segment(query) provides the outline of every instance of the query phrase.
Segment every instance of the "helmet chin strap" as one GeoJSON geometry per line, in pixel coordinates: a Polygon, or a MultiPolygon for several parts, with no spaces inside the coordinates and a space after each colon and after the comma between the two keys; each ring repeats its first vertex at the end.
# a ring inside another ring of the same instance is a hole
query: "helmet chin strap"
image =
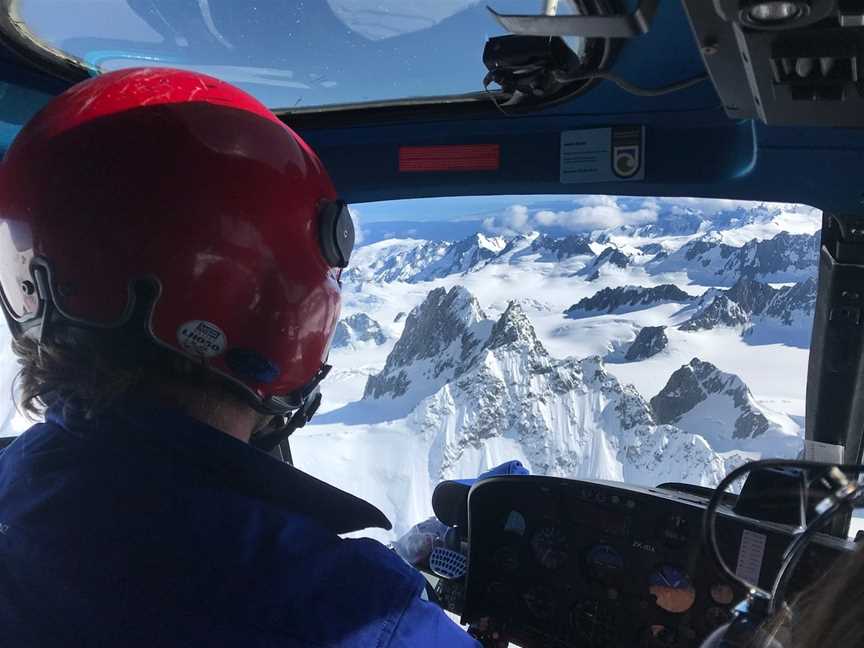
{"type": "Polygon", "coordinates": [[[252,446],[268,453],[297,430],[305,425],[312,418],[319,407],[322,399],[318,384],[305,396],[299,408],[289,415],[274,417],[273,422],[261,430],[254,432],[249,442],[252,446]]]}

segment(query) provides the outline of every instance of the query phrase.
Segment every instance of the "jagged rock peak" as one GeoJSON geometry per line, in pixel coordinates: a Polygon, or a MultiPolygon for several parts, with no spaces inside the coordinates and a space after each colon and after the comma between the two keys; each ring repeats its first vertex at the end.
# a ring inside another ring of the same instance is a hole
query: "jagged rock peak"
{"type": "Polygon", "coordinates": [[[727,297],[739,305],[744,312],[750,314],[761,314],[766,308],[778,291],[766,283],[760,282],[746,275],[740,278],[726,293],[727,297]]]}
{"type": "Polygon", "coordinates": [[[560,260],[574,256],[596,256],[589,244],[590,240],[587,236],[579,235],[571,235],[564,237],[555,237],[545,234],[541,234],[531,243],[531,249],[534,251],[546,252],[550,253],[560,260]]]}
{"type": "Polygon", "coordinates": [[[746,326],[749,321],[748,314],[725,294],[719,294],[678,328],[683,331],[709,330],[720,326],[733,327],[746,326]]]}
{"type": "Polygon", "coordinates": [[[604,264],[611,264],[621,268],[624,268],[628,266],[631,260],[630,256],[622,252],[618,249],[614,247],[608,247],[603,250],[594,262],[594,267],[604,264]]]}
{"type": "Polygon", "coordinates": [[[772,424],[756,406],[751,392],[745,383],[736,375],[723,372],[711,363],[695,358],[674,372],[665,386],[650,402],[657,421],[661,424],[674,424],[680,422],[681,418],[712,395],[728,398],[737,412],[737,417],[730,424],[733,428],[730,436],[734,438],[752,438],[764,433],[772,424]]]}
{"type": "Polygon", "coordinates": [[[797,312],[809,317],[814,314],[818,287],[816,280],[812,277],[804,281],[778,290],[776,295],[765,308],[765,315],[778,319],[785,324],[791,324],[797,312]]]}
{"type": "Polygon", "coordinates": [[[663,351],[668,345],[669,340],[665,332],[666,326],[646,326],[641,329],[625,355],[625,360],[632,362],[649,358],[663,351]]]}
{"type": "Polygon", "coordinates": [[[378,345],[386,343],[386,337],[379,323],[364,313],[356,313],[339,321],[337,324],[332,344],[334,348],[345,347],[357,342],[373,342],[378,345]]]}
{"type": "Polygon", "coordinates": [[[581,311],[603,311],[610,313],[622,308],[628,308],[642,306],[648,306],[664,302],[689,302],[695,298],[672,284],[663,284],[651,287],[631,286],[623,286],[612,288],[604,288],[593,295],[582,299],[564,312],[568,314],[575,314],[581,311]]]}
{"type": "Polygon", "coordinates": [[[495,324],[485,344],[485,348],[492,350],[507,346],[517,345],[530,349],[540,355],[548,355],[528,318],[525,314],[520,304],[516,301],[510,301],[507,308],[495,324]]]}
{"type": "Polygon", "coordinates": [[[397,366],[404,366],[417,359],[430,358],[438,354],[454,340],[465,334],[470,326],[485,319],[486,316],[476,298],[467,290],[460,286],[455,286],[448,291],[442,287],[432,290],[421,304],[413,309],[406,318],[404,331],[388,358],[387,364],[391,365],[391,358],[397,366]]]}
{"type": "Polygon", "coordinates": [[[402,335],[387,358],[384,368],[380,373],[369,377],[364,393],[364,398],[397,397],[406,394],[414,381],[405,369],[422,365],[419,376],[427,383],[426,389],[431,389],[439,382],[448,380],[459,366],[475,355],[481,343],[487,336],[489,323],[478,301],[464,288],[457,286],[448,291],[442,287],[431,291],[423,302],[412,310],[406,319],[402,335]]]}

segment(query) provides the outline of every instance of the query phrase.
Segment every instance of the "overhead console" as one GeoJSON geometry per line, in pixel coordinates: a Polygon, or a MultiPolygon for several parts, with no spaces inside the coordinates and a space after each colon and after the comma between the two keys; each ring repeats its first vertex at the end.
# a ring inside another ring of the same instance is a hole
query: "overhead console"
{"type": "Polygon", "coordinates": [[[707,68],[729,116],[733,118],[757,118],[770,125],[856,127],[864,125],[864,4],[857,0],[682,0],[689,17],[707,68]]]}
{"type": "MultiPolygon", "coordinates": [[[[461,614],[464,624],[485,625],[523,648],[565,646],[627,648],[636,646],[685,648],[695,646],[732,616],[732,608],[747,595],[741,586],[722,574],[701,545],[700,530],[707,501],[704,496],[662,488],[652,489],[598,481],[579,481],[547,477],[511,476],[486,479],[474,486],[468,499],[468,572],[463,580],[438,584],[446,607],[461,614]]],[[[796,527],[776,522],[763,522],[737,514],[730,506],[721,505],[717,519],[717,540],[723,560],[747,580],[769,589],[796,527]]],[[[820,534],[808,548],[795,573],[791,592],[812,581],[839,555],[852,549],[852,542],[820,534]]]]}

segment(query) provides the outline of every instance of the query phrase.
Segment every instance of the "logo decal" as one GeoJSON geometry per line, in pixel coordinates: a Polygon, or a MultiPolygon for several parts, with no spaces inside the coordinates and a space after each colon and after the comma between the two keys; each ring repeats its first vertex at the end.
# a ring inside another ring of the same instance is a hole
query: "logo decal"
{"type": "Polygon", "coordinates": [[[615,175],[622,179],[632,178],[642,169],[643,130],[640,125],[635,127],[615,127],[612,131],[612,164],[615,175]]]}
{"type": "Polygon", "coordinates": [[[178,341],[182,349],[192,355],[208,358],[222,354],[226,347],[226,337],[223,331],[213,323],[200,320],[191,320],[180,326],[177,332],[178,341]]]}

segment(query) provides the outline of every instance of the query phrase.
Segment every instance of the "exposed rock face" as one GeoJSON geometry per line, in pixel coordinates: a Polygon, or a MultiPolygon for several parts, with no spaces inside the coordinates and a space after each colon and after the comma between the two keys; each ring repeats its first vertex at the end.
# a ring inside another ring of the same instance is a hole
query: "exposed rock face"
{"type": "Polygon", "coordinates": [[[367,281],[384,283],[398,281],[414,283],[471,271],[496,257],[505,247],[507,242],[501,237],[487,237],[480,233],[456,242],[440,241],[420,241],[413,245],[377,246],[375,255],[366,263],[361,260],[344,273],[344,280],[356,283],[367,281]]]}
{"type": "Polygon", "coordinates": [[[786,325],[791,325],[799,318],[804,318],[809,329],[812,325],[812,319],[814,314],[818,288],[817,282],[813,277],[803,282],[800,282],[792,286],[780,288],[761,314],[779,321],[786,325]]]}
{"type": "Polygon", "coordinates": [[[648,307],[662,303],[687,303],[696,299],[672,284],[664,284],[652,287],[627,286],[612,288],[606,288],[597,292],[593,296],[584,298],[565,311],[568,316],[575,317],[583,313],[592,314],[599,312],[614,313],[648,307]]]}
{"type": "Polygon", "coordinates": [[[364,394],[364,398],[396,397],[404,395],[413,383],[424,391],[436,389],[452,377],[457,366],[469,360],[487,338],[490,325],[476,299],[463,287],[454,287],[448,292],[443,287],[431,291],[423,303],[411,311],[406,320],[404,332],[389,355],[382,373],[369,377],[364,394]]]}
{"type": "Polygon", "coordinates": [[[614,247],[607,247],[589,264],[579,271],[578,275],[585,276],[588,281],[593,281],[599,278],[600,273],[604,268],[609,267],[625,268],[631,263],[631,258],[620,250],[614,247]]]}
{"type": "Polygon", "coordinates": [[[666,326],[659,326],[655,327],[643,327],[638,334],[636,338],[629,348],[625,356],[625,360],[632,362],[649,358],[663,351],[668,345],[668,338],[665,333],[666,326]]]}
{"type": "Polygon", "coordinates": [[[532,251],[541,253],[545,256],[549,256],[559,260],[576,256],[596,256],[589,245],[590,241],[587,236],[576,235],[572,235],[564,237],[554,237],[544,234],[540,234],[532,243],[530,247],[532,251]]]}
{"type": "Polygon", "coordinates": [[[595,267],[605,264],[613,265],[623,269],[628,266],[630,262],[630,257],[614,247],[609,247],[602,251],[594,263],[595,267]]]}
{"type": "Polygon", "coordinates": [[[632,386],[622,384],[607,371],[600,357],[558,360],[550,356],[518,302],[511,302],[496,321],[487,320],[471,295],[462,289],[434,290],[408,317],[402,339],[395,346],[382,373],[369,379],[365,399],[392,399],[398,403],[412,402],[404,424],[429,444],[428,472],[435,480],[474,472],[499,457],[522,459],[536,473],[574,477],[599,477],[652,485],[665,480],[685,480],[708,485],[716,483],[728,469],[727,462],[738,462],[738,454],[719,455],[704,437],[671,425],[658,425],[650,405],[632,386]]]}
{"type": "Polygon", "coordinates": [[[663,245],[659,243],[652,243],[639,246],[640,251],[647,255],[657,255],[665,252],[663,245]]]}
{"type": "Polygon", "coordinates": [[[712,299],[692,317],[680,326],[680,330],[689,331],[708,330],[720,327],[745,327],[750,322],[747,313],[739,306],[724,294],[720,294],[712,299]]]}
{"type": "Polygon", "coordinates": [[[812,327],[812,320],[815,308],[817,285],[814,278],[790,286],[776,288],[748,277],[741,277],[728,291],[709,291],[701,298],[704,305],[688,321],[681,325],[681,330],[708,330],[719,326],[742,327],[746,335],[759,334],[759,329],[771,325],[786,327],[795,327],[806,332],[812,327]]]}
{"type": "Polygon", "coordinates": [[[377,345],[384,344],[387,339],[379,323],[374,320],[364,313],[357,313],[338,322],[334,335],[332,346],[335,348],[348,347],[361,342],[372,342],[377,345]]]}
{"type": "Polygon", "coordinates": [[[820,235],[792,234],[782,232],[767,240],[752,240],[739,248],[708,238],[697,239],[686,244],[680,249],[664,258],[658,258],[649,264],[649,271],[656,273],[685,271],[693,282],[711,285],[732,285],[741,277],[771,281],[804,281],[816,275],[820,235]]]}
{"type": "Polygon", "coordinates": [[[760,314],[765,310],[770,302],[778,291],[773,288],[769,285],[745,276],[739,279],[725,294],[729,299],[737,304],[743,311],[749,315],[760,314]]]}
{"type": "Polygon", "coordinates": [[[784,433],[784,421],[758,404],[747,386],[738,376],[720,371],[713,364],[694,358],[691,362],[674,372],[665,386],[650,402],[657,422],[664,424],[673,424],[691,432],[697,427],[715,449],[722,451],[730,447],[737,447],[736,441],[757,439],[770,431],[780,434],[784,433]]]}

